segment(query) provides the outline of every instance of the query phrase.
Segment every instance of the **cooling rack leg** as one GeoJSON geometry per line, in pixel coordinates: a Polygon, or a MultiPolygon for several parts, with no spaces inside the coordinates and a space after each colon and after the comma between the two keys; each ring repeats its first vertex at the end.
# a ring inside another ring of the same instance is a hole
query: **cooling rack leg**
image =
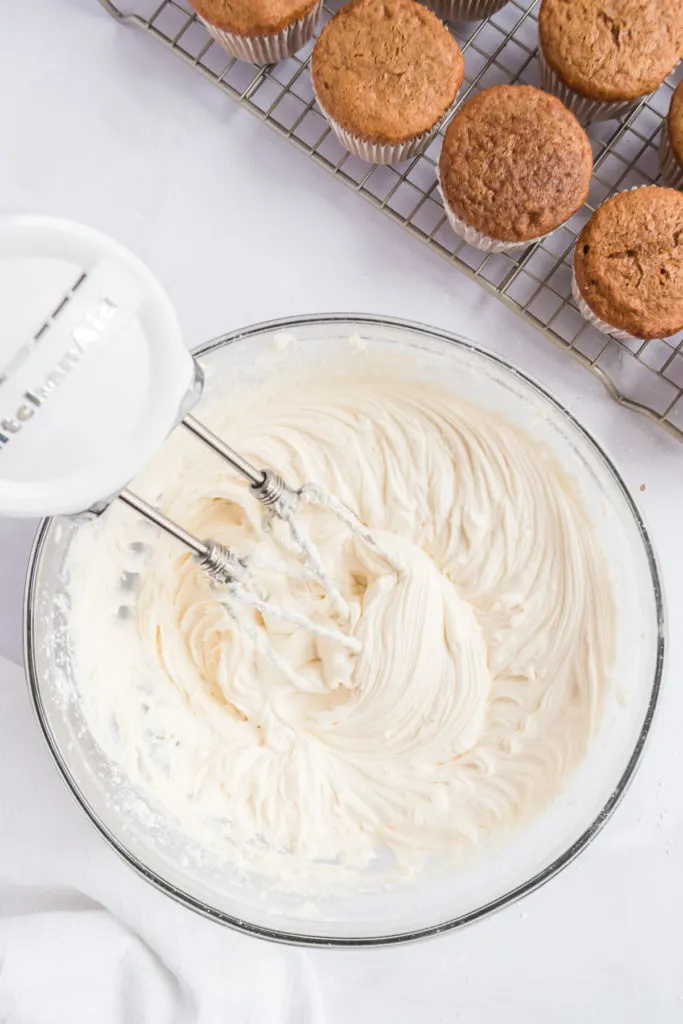
{"type": "Polygon", "coordinates": [[[98,0],[101,6],[111,14],[115,19],[122,20],[127,16],[110,0],[98,0]]]}

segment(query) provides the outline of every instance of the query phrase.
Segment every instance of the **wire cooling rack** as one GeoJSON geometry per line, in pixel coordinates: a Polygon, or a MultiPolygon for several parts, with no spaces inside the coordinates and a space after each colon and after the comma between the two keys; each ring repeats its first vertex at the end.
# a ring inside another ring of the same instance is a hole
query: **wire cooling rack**
{"type": "MultiPolygon", "coordinates": [[[[212,39],[184,0],[126,0],[97,0],[116,19],[145,30],[332,174],[538,327],[597,376],[617,402],[647,415],[683,441],[683,332],[671,339],[642,342],[615,342],[586,323],[571,298],[571,258],[576,237],[596,207],[614,192],[657,181],[659,171],[657,151],[662,123],[681,69],[625,120],[591,124],[588,129],[594,153],[595,171],[588,203],[572,219],[546,239],[510,254],[485,254],[463,243],[449,228],[436,186],[436,167],[442,137],[436,136],[425,154],[395,167],[369,165],[345,152],[315,105],[309,70],[312,43],[294,57],[275,65],[260,67],[235,61],[212,39]]],[[[511,0],[500,12],[483,22],[450,26],[465,55],[466,77],[459,98],[461,103],[480,89],[510,81],[540,85],[537,58],[537,0],[511,0]]],[[[328,0],[324,8],[323,23],[341,6],[343,0],[328,0]]]]}

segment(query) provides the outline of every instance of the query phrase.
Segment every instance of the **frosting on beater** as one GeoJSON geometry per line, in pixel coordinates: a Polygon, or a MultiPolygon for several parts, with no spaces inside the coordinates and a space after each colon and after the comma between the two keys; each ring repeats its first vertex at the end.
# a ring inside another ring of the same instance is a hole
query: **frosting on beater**
{"type": "Polygon", "coordinates": [[[142,795],[212,856],[283,879],[326,872],[332,879],[369,865],[382,850],[398,870],[410,870],[432,855],[451,856],[513,826],[546,805],[584,754],[600,714],[613,663],[614,601],[608,570],[575,485],[541,443],[500,415],[455,398],[438,384],[413,379],[387,359],[362,375],[317,369],[314,387],[288,386],[285,372],[258,401],[214,406],[201,413],[209,425],[228,436],[257,464],[275,466],[289,482],[315,481],[346,504],[373,533],[375,549],[319,505],[303,502],[300,513],[349,609],[343,624],[326,594],[295,560],[285,524],[275,521],[265,533],[258,504],[229,468],[185,436],[173,436],[140,481],[140,489],[196,534],[228,544],[247,559],[261,592],[271,601],[351,634],[361,645],[360,652],[245,606],[240,614],[266,633],[272,647],[294,670],[287,676],[255,647],[185,550],[142,524],[121,506],[79,532],[70,552],[71,637],[84,716],[99,745],[142,795]]]}

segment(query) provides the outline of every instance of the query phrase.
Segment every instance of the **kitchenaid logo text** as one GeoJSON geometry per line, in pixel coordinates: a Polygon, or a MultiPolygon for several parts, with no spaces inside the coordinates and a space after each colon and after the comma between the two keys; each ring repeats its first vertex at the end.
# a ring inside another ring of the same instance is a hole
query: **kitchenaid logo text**
{"type": "Polygon", "coordinates": [[[96,312],[87,314],[83,320],[71,333],[72,344],[60,359],[57,364],[38,386],[24,392],[22,402],[11,415],[0,420],[0,449],[10,441],[12,436],[20,432],[26,422],[32,419],[36,412],[63,382],[78,364],[89,347],[100,339],[118,311],[118,307],[107,298],[102,298],[96,312]]]}

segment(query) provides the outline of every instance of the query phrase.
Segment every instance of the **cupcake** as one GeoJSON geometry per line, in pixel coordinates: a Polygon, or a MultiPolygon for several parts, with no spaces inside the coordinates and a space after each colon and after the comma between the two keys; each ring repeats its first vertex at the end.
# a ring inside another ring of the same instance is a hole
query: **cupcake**
{"type": "Polygon", "coordinates": [[[353,154],[369,162],[385,164],[399,162],[421,153],[454,104],[464,76],[464,60],[459,47],[446,27],[436,16],[414,0],[354,0],[341,9],[325,27],[314,48],[312,59],[313,86],[320,107],[343,146],[353,154]]]}
{"type": "Polygon", "coordinates": [[[486,19],[501,10],[510,0],[423,0],[426,4],[436,15],[444,20],[455,21],[473,21],[486,19]]]}
{"type": "Polygon", "coordinates": [[[673,96],[668,115],[661,132],[660,145],[660,163],[663,183],[674,188],[683,189],[683,80],[678,86],[673,96]]]}
{"type": "Polygon", "coordinates": [[[558,97],[583,121],[617,118],[629,112],[642,99],[655,91],[677,64],[683,49],[683,2],[677,0],[542,0],[539,18],[541,80],[544,88],[558,97]]]}
{"type": "Polygon", "coordinates": [[[571,217],[587,200],[593,168],[592,151],[587,135],[573,114],[557,99],[534,87],[525,85],[501,85],[485,90],[466,102],[450,124],[445,136],[439,164],[439,182],[446,212],[453,230],[469,244],[486,251],[499,252],[524,246],[545,236],[571,217]]]}
{"type": "Polygon", "coordinates": [[[617,194],[599,208],[581,232],[575,249],[573,291],[578,307],[587,320],[604,333],[620,339],[652,339],[672,336],[683,328],[683,192],[657,186],[648,186],[617,194]]]}
{"type": "Polygon", "coordinates": [[[191,4],[212,37],[237,59],[258,64],[274,63],[292,55],[302,48],[313,36],[322,8],[322,0],[234,0],[190,0],[191,4]]]}

